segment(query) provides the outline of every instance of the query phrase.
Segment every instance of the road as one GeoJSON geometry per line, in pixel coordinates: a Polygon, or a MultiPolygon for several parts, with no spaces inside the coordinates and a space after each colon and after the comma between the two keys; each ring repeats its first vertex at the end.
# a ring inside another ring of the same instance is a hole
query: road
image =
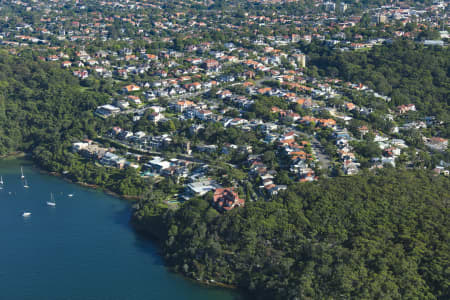
{"type": "MultiPolygon", "coordinates": [[[[189,98],[193,98],[205,93],[209,92],[211,89],[204,89],[193,93],[189,93],[171,96],[169,97],[169,101],[180,100],[189,98]]],[[[150,108],[150,107],[155,104],[149,104],[141,108],[134,108],[121,111],[117,114],[134,114],[136,113],[141,114],[143,113],[150,108]]],[[[271,79],[271,77],[264,77],[255,81],[255,85],[260,86],[262,82],[266,81],[271,79]]],[[[221,88],[224,89],[228,87],[230,87],[242,84],[242,82],[234,82],[236,83],[227,84],[223,84],[221,88]]]]}
{"type": "MultiPolygon", "coordinates": [[[[210,89],[205,89],[207,90],[202,90],[192,93],[188,93],[180,95],[171,96],[169,97],[169,101],[178,100],[196,97],[201,94],[206,93],[210,91],[210,89]]],[[[142,114],[152,106],[155,105],[152,103],[140,108],[134,108],[121,111],[116,114],[142,114]]]]}
{"type": "Polygon", "coordinates": [[[326,171],[328,170],[331,165],[331,161],[328,155],[325,153],[323,148],[320,143],[315,136],[298,130],[291,126],[286,126],[282,125],[279,127],[281,127],[288,131],[292,131],[296,133],[298,135],[303,135],[307,136],[310,140],[311,142],[311,146],[316,157],[320,164],[322,169],[326,171]]]}
{"type": "Polygon", "coordinates": [[[331,162],[329,156],[324,152],[324,148],[323,147],[320,143],[314,136],[310,135],[308,135],[311,139],[312,143],[312,147],[315,153],[317,159],[318,159],[322,169],[326,171],[330,168],[331,164],[331,162]]]}
{"type": "MultiPolygon", "coordinates": [[[[97,138],[103,140],[118,144],[119,145],[129,150],[144,153],[155,156],[159,156],[164,157],[164,153],[162,152],[155,151],[146,149],[141,147],[138,147],[138,145],[134,145],[127,142],[114,139],[107,137],[98,136],[97,138]]],[[[177,154],[177,158],[187,160],[193,162],[207,164],[211,164],[209,165],[215,166],[215,160],[207,159],[202,159],[186,154],[177,154]]],[[[230,163],[224,163],[226,164],[232,168],[237,168],[237,166],[230,163]]]]}

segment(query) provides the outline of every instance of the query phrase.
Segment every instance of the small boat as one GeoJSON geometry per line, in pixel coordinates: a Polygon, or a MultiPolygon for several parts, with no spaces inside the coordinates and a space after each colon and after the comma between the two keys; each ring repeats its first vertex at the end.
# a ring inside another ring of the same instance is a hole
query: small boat
{"type": "Polygon", "coordinates": [[[21,166],[21,179],[25,179],[25,177],[23,173],[23,169],[21,166]]]}
{"type": "Polygon", "coordinates": [[[29,217],[31,214],[31,212],[23,212],[22,216],[25,217],[29,217]]]}
{"type": "Polygon", "coordinates": [[[0,185],[3,185],[4,183],[2,176],[0,176],[0,185]]]}
{"type": "Polygon", "coordinates": [[[68,194],[68,197],[73,197],[73,194],[68,194]]]}
{"type": "Polygon", "coordinates": [[[27,181],[25,178],[24,188],[29,188],[29,184],[28,186],[27,181]]]}
{"type": "Polygon", "coordinates": [[[51,192],[51,197],[50,201],[48,201],[45,203],[49,206],[56,206],[56,203],[53,197],[53,195],[51,192]]]}

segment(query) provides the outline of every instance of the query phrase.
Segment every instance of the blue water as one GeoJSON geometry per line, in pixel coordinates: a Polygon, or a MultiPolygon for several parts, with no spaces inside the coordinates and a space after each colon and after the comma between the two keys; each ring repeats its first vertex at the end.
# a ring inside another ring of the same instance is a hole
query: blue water
{"type": "Polygon", "coordinates": [[[167,270],[153,243],[135,233],[129,225],[130,204],[125,201],[109,196],[101,192],[69,183],[59,178],[41,174],[28,161],[15,159],[13,160],[0,160],[0,174],[5,182],[4,189],[0,191],[0,299],[16,300],[39,299],[49,300],[54,299],[108,299],[193,299],[200,300],[213,299],[222,300],[241,299],[236,293],[228,290],[207,287],[197,284],[167,270]],[[30,188],[25,189],[20,178],[20,166],[24,166],[24,172],[30,188]],[[46,205],[52,191],[56,200],[56,207],[51,207],[46,205]],[[24,210],[33,214],[27,218],[22,217],[24,210]],[[74,194],[73,198],[67,197],[70,193],[74,194]]]}

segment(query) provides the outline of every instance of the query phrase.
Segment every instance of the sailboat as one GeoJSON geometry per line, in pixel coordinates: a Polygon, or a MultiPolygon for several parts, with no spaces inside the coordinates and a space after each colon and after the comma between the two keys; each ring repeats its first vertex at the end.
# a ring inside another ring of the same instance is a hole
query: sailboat
{"type": "Polygon", "coordinates": [[[25,217],[29,217],[31,214],[31,212],[23,212],[22,216],[25,217]]]}
{"type": "Polygon", "coordinates": [[[23,169],[21,166],[21,179],[25,179],[25,177],[23,173],[23,169]]]}
{"type": "Polygon", "coordinates": [[[27,181],[25,178],[24,188],[29,188],[29,184],[28,186],[27,181]]]}
{"type": "Polygon", "coordinates": [[[45,203],[49,206],[56,206],[56,203],[53,196],[53,193],[51,193],[51,197],[50,201],[48,201],[45,203]]]}
{"type": "Polygon", "coordinates": [[[2,176],[0,176],[0,185],[3,185],[4,183],[2,176]]]}

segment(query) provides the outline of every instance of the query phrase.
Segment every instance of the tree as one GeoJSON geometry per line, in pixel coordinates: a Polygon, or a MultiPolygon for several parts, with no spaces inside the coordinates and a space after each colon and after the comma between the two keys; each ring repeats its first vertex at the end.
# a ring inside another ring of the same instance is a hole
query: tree
{"type": "Polygon", "coordinates": [[[363,173],[357,176],[321,180],[316,183],[292,184],[287,191],[282,192],[271,201],[246,202],[245,208],[237,208],[221,214],[213,212],[209,200],[211,195],[191,200],[166,219],[167,225],[171,230],[170,243],[165,243],[164,249],[169,265],[195,278],[200,274],[204,278],[237,285],[249,290],[254,298],[265,299],[282,299],[309,297],[322,299],[347,297],[364,298],[389,297],[446,298],[445,284],[447,280],[443,263],[449,259],[449,246],[445,222],[448,211],[445,201],[448,197],[448,178],[436,177],[422,171],[404,171],[386,168],[378,173],[363,173]]]}

